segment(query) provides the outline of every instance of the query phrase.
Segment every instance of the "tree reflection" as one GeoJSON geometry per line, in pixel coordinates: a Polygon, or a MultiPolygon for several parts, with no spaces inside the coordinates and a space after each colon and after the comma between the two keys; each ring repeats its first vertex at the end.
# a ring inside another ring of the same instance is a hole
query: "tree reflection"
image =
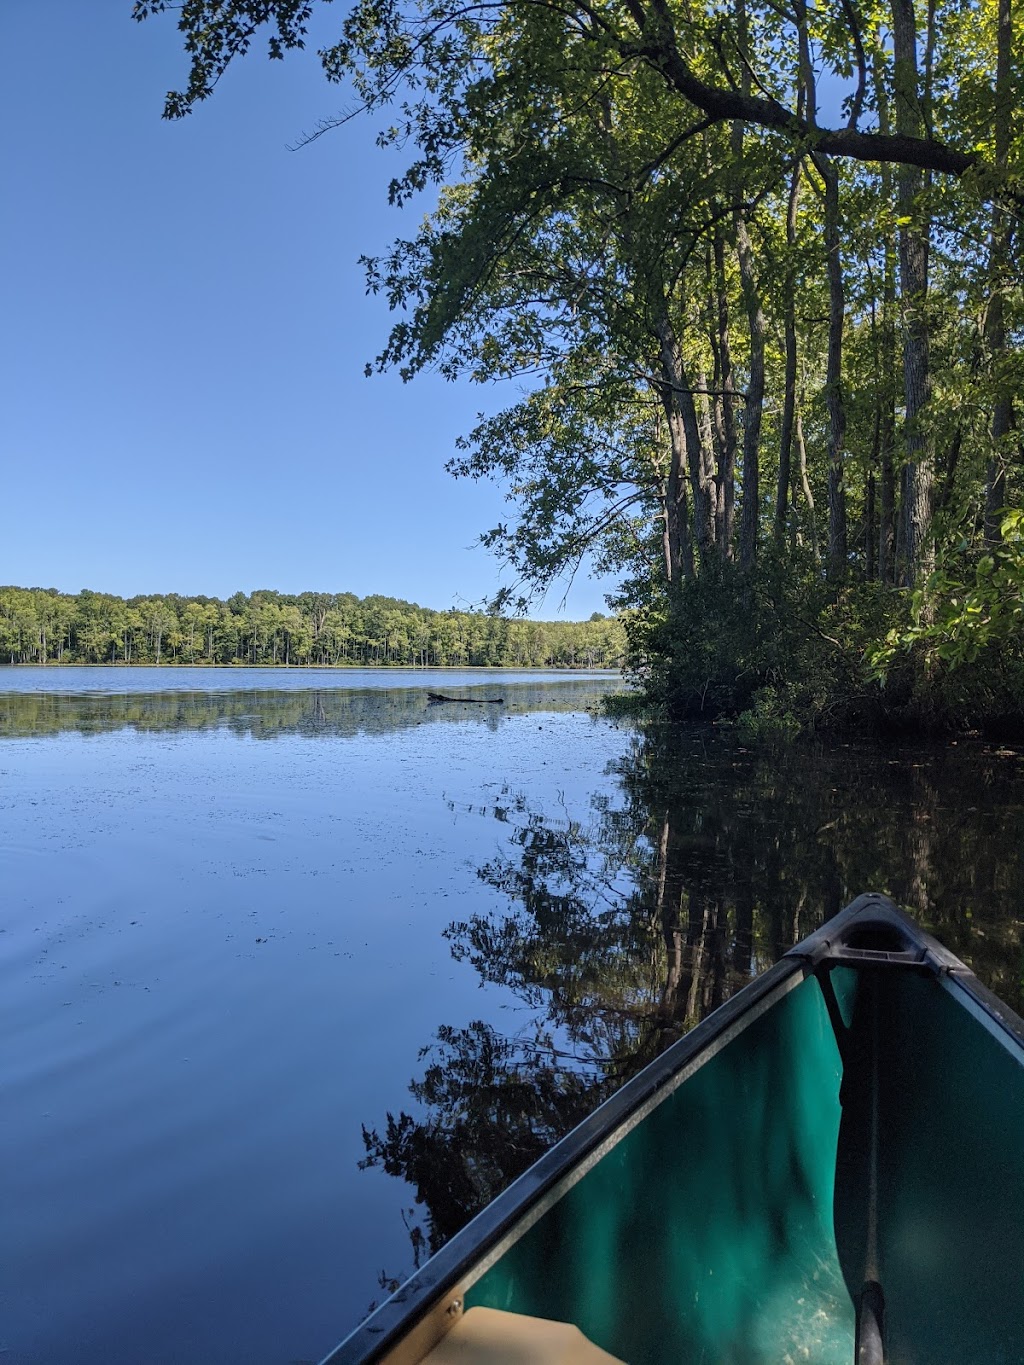
{"type": "Polygon", "coordinates": [[[513,993],[529,1022],[517,1032],[502,1032],[486,1021],[441,1030],[423,1053],[425,1075],[410,1086],[416,1112],[388,1116],[383,1129],[364,1129],[367,1166],[378,1166],[413,1185],[425,1224],[413,1232],[414,1253],[435,1249],[606,1096],[737,989],[864,889],[882,890],[907,906],[1010,1004],[1020,1009],[1024,765],[1019,754],[971,743],[894,752],[873,744],[752,752],[701,731],[653,730],[639,735],[612,772],[614,793],[593,798],[587,820],[533,807],[524,795],[507,790],[479,813],[503,825],[503,849],[477,873],[501,897],[496,908],[453,923],[445,930],[454,959],[471,964],[483,984],[513,993]]]}
{"type": "Polygon", "coordinates": [[[367,1151],[362,1167],[379,1166],[415,1186],[417,1203],[425,1210],[425,1226],[410,1228],[415,1264],[419,1264],[423,1251],[432,1253],[593,1108],[601,1090],[600,1080],[569,1065],[542,1028],[531,1038],[505,1038],[481,1020],[460,1029],[440,1028],[436,1043],[423,1051],[430,1061],[421,1080],[413,1082],[409,1090],[425,1111],[425,1117],[388,1114],[383,1132],[362,1130],[367,1151]]]}
{"type": "MultiPolygon", "coordinates": [[[[129,728],[141,733],[196,733],[221,728],[240,738],[262,740],[297,735],[307,738],[345,738],[361,734],[381,734],[417,726],[464,722],[496,729],[507,715],[539,709],[564,713],[597,705],[603,695],[616,686],[616,681],[560,677],[555,680],[511,684],[505,704],[499,707],[467,705],[430,706],[425,685],[351,686],[341,670],[323,688],[205,691],[196,690],[112,693],[0,692],[0,738],[57,736],[65,733],[102,734],[129,728]]],[[[454,684],[462,695],[493,695],[495,684],[459,683],[454,684]]]]}

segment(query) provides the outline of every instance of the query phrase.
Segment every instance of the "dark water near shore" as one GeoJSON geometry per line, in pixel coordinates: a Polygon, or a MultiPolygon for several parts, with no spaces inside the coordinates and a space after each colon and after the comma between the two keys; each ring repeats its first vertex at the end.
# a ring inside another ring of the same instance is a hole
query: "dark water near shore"
{"type": "Polygon", "coordinates": [[[282,691],[276,673],[49,670],[38,688],[26,670],[0,675],[0,1172],[4,1230],[0,1255],[0,1360],[12,1362],[267,1362],[316,1360],[400,1277],[595,1103],[713,1006],[862,889],[885,889],[942,937],[1011,1005],[1023,1007],[1024,765],[1020,752],[976,743],[896,749],[865,745],[749,753],[721,735],[635,732],[592,713],[608,679],[489,676],[291,675],[282,691]],[[505,707],[428,705],[423,688],[506,697],[505,707]]]}

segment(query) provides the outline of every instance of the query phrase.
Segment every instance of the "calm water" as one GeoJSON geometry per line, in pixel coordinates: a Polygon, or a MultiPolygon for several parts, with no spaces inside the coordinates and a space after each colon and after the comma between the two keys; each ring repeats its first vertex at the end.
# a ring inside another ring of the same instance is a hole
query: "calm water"
{"type": "Polygon", "coordinates": [[[593,712],[610,679],[519,675],[47,669],[0,672],[0,1086],[0,1201],[4,1210],[0,1279],[0,1360],[35,1362],[278,1364],[318,1359],[403,1275],[552,1140],[702,1014],[861,889],[885,889],[914,910],[1014,1006],[1021,1008],[1024,766],[1020,753],[967,743],[930,748],[814,747],[775,757],[696,733],[640,735],[593,712]],[[505,698],[505,706],[428,705],[424,689],[505,698]]]}

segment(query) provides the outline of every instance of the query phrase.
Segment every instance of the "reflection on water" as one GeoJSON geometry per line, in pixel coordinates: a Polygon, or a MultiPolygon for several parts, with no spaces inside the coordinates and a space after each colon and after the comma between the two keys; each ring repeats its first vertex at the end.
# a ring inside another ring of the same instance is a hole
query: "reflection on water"
{"type": "Polygon", "coordinates": [[[135,683],[116,695],[23,692],[0,696],[0,850],[5,909],[0,940],[0,1081],[5,1097],[0,1156],[5,1176],[4,1359],[14,1365],[210,1362],[277,1365],[324,1354],[384,1292],[601,1099],[755,973],[864,888],[884,890],[909,907],[1012,1005],[1021,1008],[1024,769],[1019,753],[970,744],[896,750],[864,745],[754,754],[710,733],[635,733],[593,715],[611,680],[422,679],[417,687],[319,688],[306,675],[294,690],[209,693],[135,683]],[[504,707],[429,705],[424,687],[506,697],[504,707]]]}
{"type": "Polygon", "coordinates": [[[1024,1006],[1022,910],[1024,903],[1024,755],[975,743],[893,749],[868,744],[755,753],[704,732],[650,731],[611,766],[609,788],[595,795],[589,821],[574,820],[504,789],[483,815],[504,829],[503,851],[477,868],[480,879],[503,894],[501,908],[452,922],[445,931],[455,961],[472,963],[483,985],[510,989],[524,1005],[513,1031],[480,1021],[464,1028],[441,1027],[426,1053],[427,1067],[409,1086],[415,1105],[366,1129],[364,1166],[402,1177],[415,1187],[423,1218],[412,1233],[413,1261],[436,1249],[560,1135],[708,1012],[864,889],[882,890],[910,909],[1017,1011],[1024,1006]]]}
{"type": "Polygon", "coordinates": [[[597,681],[615,687],[619,674],[608,670],[524,669],[494,668],[343,667],[129,666],[0,666],[0,694],[59,693],[78,696],[170,692],[205,694],[224,692],[283,692],[318,690],[371,690],[432,689],[439,691],[494,688],[499,685],[597,681]]]}
{"type": "MultiPolygon", "coordinates": [[[[287,691],[267,690],[204,692],[180,690],[74,693],[43,691],[0,693],[0,737],[55,735],[70,731],[86,734],[108,732],[128,727],[141,732],[199,731],[224,727],[237,736],[267,739],[290,734],[331,737],[377,734],[415,725],[472,719],[497,727],[503,716],[540,709],[563,713],[596,707],[602,694],[623,690],[619,677],[603,677],[596,688],[594,679],[572,675],[522,682],[521,675],[497,675],[487,684],[438,674],[434,684],[456,700],[445,703],[431,702],[419,674],[416,686],[313,687],[308,673],[302,676],[306,686],[287,691]],[[502,698],[502,706],[479,704],[491,698],[502,698]]],[[[118,670],[96,670],[116,675],[118,670]]]]}

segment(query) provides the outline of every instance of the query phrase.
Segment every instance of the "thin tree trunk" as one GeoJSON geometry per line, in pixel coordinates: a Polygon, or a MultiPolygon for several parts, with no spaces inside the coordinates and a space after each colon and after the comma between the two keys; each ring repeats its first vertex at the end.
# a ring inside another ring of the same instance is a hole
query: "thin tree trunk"
{"type": "Polygon", "coordinates": [[[798,405],[795,426],[801,487],[807,510],[807,525],[811,543],[813,556],[816,562],[819,557],[819,552],[816,523],[815,505],[808,474],[806,447],[802,423],[802,415],[798,405]]]}
{"type": "MultiPolygon", "coordinates": [[[[880,476],[877,574],[879,582],[890,585],[895,582],[896,554],[895,395],[894,378],[896,370],[896,264],[891,236],[886,232],[883,248],[882,312],[880,330],[879,364],[876,370],[877,381],[875,399],[879,441],[880,476]]],[[[873,71],[880,133],[890,135],[889,96],[883,69],[883,59],[880,53],[874,60],[873,71]]],[[[891,165],[883,163],[880,168],[881,196],[883,205],[890,206],[893,198],[893,181],[891,165]]]]}
{"type": "Polygon", "coordinates": [[[868,472],[865,482],[864,545],[865,566],[864,571],[865,579],[869,582],[874,580],[876,571],[875,558],[876,542],[875,538],[876,516],[876,477],[874,471],[874,466],[877,459],[877,430],[875,440],[875,452],[872,462],[872,469],[868,472]]]}
{"type": "Polygon", "coordinates": [[[760,491],[759,486],[759,459],[765,377],[765,338],[766,325],[753,267],[753,253],[744,213],[738,210],[736,217],[736,235],[741,284],[748,319],[750,352],[749,361],[749,376],[743,426],[743,502],[740,535],[740,567],[748,571],[755,565],[757,554],[760,491]]]}
{"type": "Polygon", "coordinates": [[[685,482],[680,487],[680,501],[678,521],[680,530],[682,572],[684,580],[693,580],[696,575],[696,569],[688,503],[687,488],[685,482]]]}
{"type": "MultiPolygon", "coordinates": [[[[931,567],[929,544],[934,478],[932,443],[925,428],[926,408],[929,396],[929,335],[925,311],[928,283],[929,230],[920,220],[924,175],[918,168],[902,163],[896,173],[901,224],[899,230],[900,294],[904,337],[903,352],[906,462],[902,482],[901,533],[899,538],[900,580],[905,586],[913,586],[931,567]]],[[[924,136],[925,123],[918,91],[917,34],[913,0],[892,0],[895,71],[895,119],[897,135],[924,136]]]]}
{"type": "Polygon", "coordinates": [[[829,419],[828,455],[829,549],[828,560],[831,577],[843,576],[847,569],[847,524],[844,470],[844,454],[846,419],[842,388],[842,355],[845,314],[844,289],[840,243],[839,204],[839,175],[835,162],[830,158],[820,157],[818,162],[825,184],[825,238],[829,292],[829,322],[826,379],[826,403],[829,419]]]}
{"type": "Polygon", "coordinates": [[[895,460],[896,426],[893,380],[896,364],[895,307],[895,274],[891,244],[887,241],[885,249],[885,282],[883,288],[882,372],[883,378],[877,398],[879,406],[880,492],[878,555],[878,580],[889,585],[895,582],[896,548],[896,483],[895,460]]]}
{"type": "MultiPolygon", "coordinates": [[[[991,545],[1001,538],[999,513],[1006,501],[1005,447],[1013,425],[1013,395],[1006,376],[1007,343],[1004,301],[1010,251],[1011,219],[998,200],[993,212],[990,258],[992,288],[987,317],[987,340],[995,387],[995,397],[990,431],[992,452],[988,465],[985,510],[985,539],[991,545]]],[[[1011,70],[1013,33],[1011,0],[998,0],[997,27],[997,57],[994,118],[995,160],[999,170],[1005,170],[1008,163],[1013,105],[1011,70]]]]}
{"type": "Polygon", "coordinates": [[[725,235],[720,225],[716,225],[713,235],[714,273],[717,308],[717,336],[720,371],[722,441],[718,467],[718,540],[720,553],[723,558],[731,558],[733,541],[735,498],[735,475],[737,444],[733,370],[730,341],[728,293],[726,283],[725,250],[725,235]]]}
{"type": "MultiPolygon", "coordinates": [[[[696,399],[696,412],[698,412],[698,429],[700,433],[700,447],[703,451],[703,458],[710,469],[718,463],[714,459],[715,441],[714,424],[712,415],[714,400],[707,388],[707,376],[702,369],[696,378],[696,388],[698,392],[696,399]]],[[[721,539],[718,523],[722,499],[717,479],[715,479],[715,491],[713,505],[711,505],[711,530],[713,530],[715,545],[721,555],[721,539]]]]}
{"type": "MultiPolygon", "coordinates": [[[[846,417],[842,388],[842,355],[845,308],[840,236],[839,174],[835,161],[830,157],[816,154],[814,161],[824,181],[826,272],[829,291],[829,318],[825,394],[829,423],[828,438],[829,574],[832,578],[843,576],[847,569],[847,528],[844,459],[846,417]]],[[[810,42],[806,0],[794,0],[798,32],[800,77],[806,99],[807,119],[812,128],[817,126],[816,77],[810,42]]]]}
{"type": "MultiPolygon", "coordinates": [[[[749,341],[749,373],[743,423],[743,467],[742,472],[743,502],[741,516],[739,561],[741,569],[749,572],[756,564],[760,513],[760,476],[759,461],[765,378],[765,323],[754,267],[753,252],[745,209],[739,205],[734,212],[734,230],[742,296],[747,317],[749,341]]],[[[741,72],[741,88],[744,94],[750,94],[750,63],[746,59],[749,42],[745,0],[734,0],[739,52],[744,59],[741,72]]],[[[738,120],[731,128],[731,149],[737,192],[743,180],[744,125],[738,120]]]]}
{"type": "Polygon", "coordinates": [[[787,214],[786,230],[787,244],[787,266],[784,287],[784,338],[785,362],[783,404],[780,432],[779,463],[775,517],[775,539],[779,546],[784,540],[791,493],[792,475],[792,453],[796,404],[797,368],[797,338],[795,312],[796,280],[795,250],[801,166],[798,162],[791,177],[787,214]]]}
{"type": "Polygon", "coordinates": [[[962,424],[958,422],[949,449],[942,486],[938,499],[937,510],[941,512],[950,505],[957,471],[962,450],[964,433],[962,424]]]}

